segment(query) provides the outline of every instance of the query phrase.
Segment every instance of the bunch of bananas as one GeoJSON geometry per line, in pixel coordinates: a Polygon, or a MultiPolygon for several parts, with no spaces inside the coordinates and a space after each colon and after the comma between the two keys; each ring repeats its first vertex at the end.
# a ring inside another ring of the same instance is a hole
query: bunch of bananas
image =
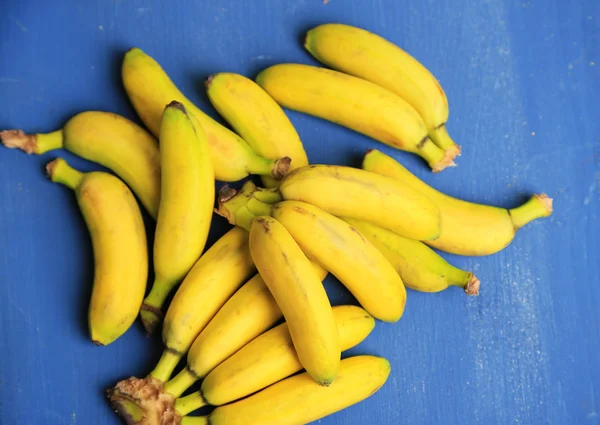
{"type": "Polygon", "coordinates": [[[341,359],[341,353],[364,341],[375,326],[375,319],[393,324],[403,316],[407,295],[406,288],[435,293],[456,285],[472,296],[479,293],[479,281],[473,274],[450,265],[432,248],[460,255],[489,255],[506,247],[524,224],[552,213],[552,200],[543,193],[510,210],[455,199],[428,186],[391,157],[377,150],[367,151],[360,169],[337,165],[310,165],[301,140],[281,106],[333,121],[394,147],[422,156],[436,173],[451,165],[461,150],[447,134],[448,104],[444,91],[428,70],[402,49],[369,31],[341,24],[325,24],[308,31],[304,46],[314,57],[334,70],[299,64],[280,64],[261,71],[255,82],[238,74],[220,73],[207,78],[206,87],[210,101],[234,131],[219,124],[186,99],[155,60],[136,47],[126,53],[121,71],[126,93],[150,133],[129,120],[110,112],[88,111],[74,116],[62,129],[46,134],[26,134],[17,129],[0,132],[3,144],[38,155],[61,147],[112,170],[120,179],[106,172],[82,173],[58,158],[46,166],[50,179],[73,189],[91,236],[95,260],[95,273],[89,311],[90,338],[98,345],[111,344],[131,326],[138,314],[149,335],[162,325],[163,354],[147,378],[129,377],[108,390],[112,406],[129,424],[294,425],[316,420],[369,397],[384,384],[391,370],[387,360],[369,355],[341,359]],[[360,306],[332,306],[321,282],[330,272],[353,294],[360,306]],[[145,228],[135,195],[156,223],[153,252],[154,282],[147,296],[148,260],[145,228]],[[216,198],[217,212],[234,226],[204,253],[216,198]],[[239,191],[225,184],[215,197],[215,180],[234,183],[252,174],[261,176],[263,188],[248,180],[239,191]],[[186,416],[205,405],[219,406],[207,416],[186,416]],[[198,391],[183,395],[198,379],[203,381],[198,391]],[[186,364],[174,377],[174,370],[187,353],[186,364]],[[165,313],[165,302],[177,286],[173,299],[165,313]]]}

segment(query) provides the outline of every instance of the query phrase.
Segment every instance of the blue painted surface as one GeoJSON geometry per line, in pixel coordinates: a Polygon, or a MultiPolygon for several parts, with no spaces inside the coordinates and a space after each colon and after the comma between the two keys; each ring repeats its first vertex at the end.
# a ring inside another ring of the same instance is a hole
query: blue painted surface
{"type": "MultiPolygon", "coordinates": [[[[295,113],[289,113],[306,145],[311,161],[356,165],[364,149],[374,146],[394,155],[419,176],[436,187],[465,199],[513,207],[533,192],[545,191],[555,198],[555,215],[527,226],[504,252],[485,258],[447,257],[460,267],[473,270],[482,281],[481,297],[469,299],[457,289],[434,295],[410,292],[405,317],[396,325],[379,324],[367,340],[351,352],[384,355],[392,361],[393,372],[386,386],[369,400],[319,422],[323,424],[464,424],[600,424],[600,290],[599,281],[600,187],[600,3],[596,1],[487,0],[476,2],[442,0],[412,1],[354,0],[295,0],[154,2],[141,0],[4,0],[0,6],[0,128],[22,128],[30,132],[55,130],[76,112],[92,109],[112,111],[136,119],[119,82],[121,56],[130,46],[139,46],[155,57],[190,98],[214,117],[200,82],[213,71],[235,71],[251,76],[267,65],[287,61],[314,63],[299,43],[304,30],[318,23],[338,21],[371,29],[404,47],[434,72],[446,90],[451,108],[449,131],[464,148],[458,167],[433,176],[416,157],[388,149],[371,140],[334,125],[295,113]]],[[[147,373],[159,357],[160,340],[146,340],[139,323],[113,345],[98,349],[87,338],[85,318],[92,276],[92,254],[89,238],[71,192],[45,179],[42,166],[57,153],[36,157],[2,148],[0,158],[0,423],[31,425],[119,424],[102,393],[119,378],[147,373]]],[[[327,287],[335,303],[351,302],[350,296],[331,280],[327,287]]],[[[60,152],[83,170],[99,169],[95,165],[60,152]]],[[[213,239],[227,228],[219,218],[213,239]]]]}

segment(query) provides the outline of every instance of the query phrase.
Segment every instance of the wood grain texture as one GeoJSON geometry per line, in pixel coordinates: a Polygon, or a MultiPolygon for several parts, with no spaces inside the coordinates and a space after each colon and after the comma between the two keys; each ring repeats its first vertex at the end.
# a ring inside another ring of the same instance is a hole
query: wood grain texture
{"type": "MultiPolygon", "coordinates": [[[[155,57],[191,99],[213,116],[201,83],[212,72],[233,71],[252,77],[265,66],[284,61],[315,63],[301,47],[302,32],[314,25],[335,20],[371,29],[399,44],[423,62],[441,80],[450,101],[449,133],[464,147],[458,167],[433,176],[418,158],[396,151],[330,123],[296,113],[288,113],[304,141],[311,161],[355,165],[366,148],[376,147],[397,157],[412,171],[436,187],[465,199],[513,207],[532,192],[545,191],[557,200],[553,217],[524,227],[510,247],[496,255],[477,259],[446,256],[458,266],[473,270],[482,281],[481,297],[468,299],[457,289],[438,294],[409,293],[405,316],[397,325],[378,324],[372,336],[350,352],[388,356],[394,369],[386,386],[369,400],[323,420],[321,424],[429,425],[434,424],[600,424],[600,241],[600,120],[600,3],[596,1],[485,0],[477,2],[441,0],[414,1],[348,0],[240,1],[61,0],[4,0],[0,6],[0,127],[46,132],[61,126],[73,113],[91,109],[112,111],[136,119],[121,87],[119,71],[122,55],[130,46],[139,46],[155,57]]],[[[58,152],[30,158],[20,152],[0,149],[0,365],[0,424],[36,425],[120,424],[104,399],[103,391],[121,377],[146,374],[160,355],[160,340],[146,340],[139,323],[115,344],[101,349],[92,345],[86,334],[86,313],[92,274],[91,244],[72,193],[46,180],[41,167],[58,152]]],[[[353,301],[350,295],[330,278],[326,286],[335,304],[353,301]]],[[[95,165],[60,152],[83,170],[100,169],[95,165]]],[[[219,218],[211,240],[227,229],[219,218]]]]}

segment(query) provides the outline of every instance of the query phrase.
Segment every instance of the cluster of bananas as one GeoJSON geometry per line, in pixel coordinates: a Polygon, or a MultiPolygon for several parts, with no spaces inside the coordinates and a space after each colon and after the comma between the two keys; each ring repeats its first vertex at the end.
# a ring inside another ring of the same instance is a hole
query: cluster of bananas
{"type": "Polygon", "coordinates": [[[121,71],[125,89],[142,121],[155,137],[131,121],[111,113],[92,111],[76,115],[60,131],[30,135],[14,129],[0,133],[4,145],[39,154],[61,147],[108,168],[123,180],[104,172],[80,173],[58,158],[46,166],[50,179],[73,189],[91,235],[95,260],[95,275],[89,311],[90,338],[99,345],[111,344],[131,326],[138,314],[149,334],[162,323],[163,355],[147,378],[132,377],[118,383],[108,394],[115,409],[129,424],[166,425],[306,424],[369,397],[384,384],[391,370],[386,359],[372,356],[358,356],[340,360],[342,352],[362,342],[375,326],[375,319],[396,323],[404,312],[407,288],[433,293],[456,285],[472,296],[479,292],[478,278],[447,263],[433,248],[460,255],[488,255],[507,247],[519,229],[532,220],[552,214],[552,200],[542,194],[511,210],[465,202],[448,196],[425,184],[392,158],[374,149],[366,153],[361,169],[335,165],[309,165],[301,140],[280,105],[339,123],[395,147],[421,155],[436,172],[451,164],[460,150],[447,134],[448,102],[437,80],[417,61],[395,45],[367,31],[345,25],[327,23],[308,31],[305,46],[322,63],[339,71],[298,64],[279,64],[262,71],[255,82],[237,74],[223,73],[211,76],[206,83],[209,99],[237,134],[208,117],[179,91],[156,61],[136,47],[126,53],[121,71]],[[217,211],[234,226],[203,254],[215,205],[215,180],[234,183],[251,174],[261,175],[263,188],[249,181],[238,191],[226,185],[217,193],[217,211]],[[361,306],[331,306],[321,282],[329,272],[348,288],[361,306]],[[154,246],[154,284],[144,300],[148,273],[148,257],[144,224],[134,193],[156,223],[154,246]],[[207,416],[195,417],[186,415],[205,405],[219,406],[207,416]],[[164,315],[164,303],[176,285],[180,285],[164,315]],[[172,378],[174,371],[187,352],[187,366],[172,378]],[[198,380],[203,380],[199,391],[182,396],[198,380]]]}

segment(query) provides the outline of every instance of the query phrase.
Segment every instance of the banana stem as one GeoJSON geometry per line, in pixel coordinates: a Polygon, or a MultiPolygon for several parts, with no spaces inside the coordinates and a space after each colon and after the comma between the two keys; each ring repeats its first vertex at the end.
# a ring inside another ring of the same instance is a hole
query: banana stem
{"type": "Polygon", "coordinates": [[[284,157],[276,160],[265,158],[256,154],[252,150],[252,155],[249,156],[246,168],[249,174],[264,175],[271,176],[276,180],[280,180],[288,173],[290,166],[292,160],[288,157],[284,157]]]}
{"type": "Polygon", "coordinates": [[[165,391],[172,395],[176,398],[180,397],[186,390],[196,382],[198,378],[189,368],[190,367],[186,367],[173,378],[167,382],[166,382],[164,387],[165,391]]]}
{"type": "Polygon", "coordinates": [[[184,397],[178,398],[175,403],[175,408],[178,414],[184,416],[200,408],[208,405],[208,404],[202,395],[201,391],[197,391],[184,397]]]}
{"type": "Polygon", "coordinates": [[[443,124],[438,127],[434,129],[429,131],[429,135],[433,142],[440,148],[446,152],[452,152],[453,158],[458,155],[460,155],[461,150],[459,145],[456,144],[449,135],[446,128],[445,124],[443,124]]]}
{"type": "Polygon", "coordinates": [[[553,209],[552,202],[554,201],[544,193],[540,194],[535,194],[525,203],[519,207],[508,210],[515,230],[517,230],[524,226],[528,223],[538,218],[551,216],[553,209]]]}
{"type": "Polygon", "coordinates": [[[182,354],[177,353],[173,350],[167,348],[163,352],[159,361],[153,370],[150,374],[152,377],[163,382],[168,381],[177,365],[182,358],[182,354]]]}
{"type": "Polygon", "coordinates": [[[210,425],[209,416],[192,417],[185,416],[181,418],[181,425],[210,425]]]}
{"type": "Polygon", "coordinates": [[[256,199],[250,199],[247,205],[248,211],[257,216],[266,215],[271,215],[272,204],[264,203],[256,199]]]}
{"type": "Polygon", "coordinates": [[[141,319],[148,335],[152,335],[160,324],[164,316],[161,310],[171,290],[177,282],[170,282],[156,278],[149,293],[145,298],[140,310],[141,319]]]}
{"type": "Polygon", "coordinates": [[[79,186],[84,175],[84,174],[73,168],[62,158],[58,158],[46,164],[46,171],[51,181],[62,184],[74,190],[79,186]]]}
{"type": "Polygon", "coordinates": [[[17,148],[29,154],[42,154],[48,151],[61,148],[63,147],[63,131],[59,130],[46,134],[42,133],[38,134],[27,134],[20,130],[9,130],[0,132],[0,140],[7,148],[17,148]]]}
{"type": "Polygon", "coordinates": [[[259,201],[268,204],[275,204],[284,200],[280,192],[276,189],[272,189],[262,188],[256,187],[253,193],[253,197],[259,201]]]}
{"type": "Polygon", "coordinates": [[[449,166],[455,166],[453,161],[454,157],[451,153],[445,152],[433,143],[433,141],[427,137],[419,144],[417,153],[426,160],[434,172],[439,172],[449,166]]]}
{"type": "Polygon", "coordinates": [[[143,420],[145,416],[145,412],[143,408],[139,406],[132,400],[127,396],[118,394],[118,391],[113,391],[110,395],[111,406],[121,417],[125,419],[127,423],[133,424],[137,424],[143,420]]]}

